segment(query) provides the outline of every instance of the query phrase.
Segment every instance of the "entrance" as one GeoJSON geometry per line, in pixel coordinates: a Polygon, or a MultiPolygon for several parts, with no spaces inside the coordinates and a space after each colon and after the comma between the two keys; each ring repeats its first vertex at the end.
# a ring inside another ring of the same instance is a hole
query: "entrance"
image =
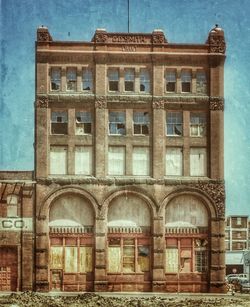
{"type": "Polygon", "coordinates": [[[17,273],[18,263],[17,259],[18,259],[17,247],[1,247],[0,250],[0,291],[17,291],[17,279],[18,275],[17,273]]]}

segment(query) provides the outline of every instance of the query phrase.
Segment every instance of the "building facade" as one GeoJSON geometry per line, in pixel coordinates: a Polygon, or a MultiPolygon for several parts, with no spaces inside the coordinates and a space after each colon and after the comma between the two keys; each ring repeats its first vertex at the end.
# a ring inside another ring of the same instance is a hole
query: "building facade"
{"type": "Polygon", "coordinates": [[[35,174],[36,182],[35,205],[35,274],[34,279],[36,291],[137,291],[190,292],[223,292],[225,271],[224,223],[225,202],[223,163],[223,112],[224,108],[223,83],[225,52],[224,31],[217,26],[209,33],[206,44],[170,44],[160,29],[149,33],[110,33],[103,29],[97,29],[91,42],[70,42],[54,41],[47,28],[41,27],[37,29],[36,57],[35,147],[35,174]]]}
{"type": "Polygon", "coordinates": [[[34,246],[33,233],[34,229],[33,224],[34,184],[32,172],[1,172],[0,173],[0,291],[20,291],[31,290],[33,286],[33,266],[34,268],[33,257],[34,246]]]}

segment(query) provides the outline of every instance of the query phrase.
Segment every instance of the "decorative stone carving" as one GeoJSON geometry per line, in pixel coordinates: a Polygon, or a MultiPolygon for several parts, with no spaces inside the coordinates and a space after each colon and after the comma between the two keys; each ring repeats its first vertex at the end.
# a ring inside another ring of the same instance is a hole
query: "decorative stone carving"
{"type": "Polygon", "coordinates": [[[51,42],[52,40],[52,38],[47,28],[43,26],[42,26],[37,29],[37,41],[40,42],[51,42]]]}
{"type": "Polygon", "coordinates": [[[163,44],[165,40],[164,39],[164,35],[162,34],[153,34],[153,44],[163,44]]]}
{"type": "Polygon", "coordinates": [[[155,100],[157,101],[153,101],[153,109],[164,109],[165,102],[163,101],[165,100],[157,100],[159,101],[155,100]]]}
{"type": "Polygon", "coordinates": [[[224,111],[224,99],[221,97],[214,97],[210,99],[210,110],[219,110],[224,111]]]}
{"type": "Polygon", "coordinates": [[[222,53],[224,54],[226,50],[226,44],[224,38],[220,36],[216,36],[214,37],[210,37],[209,41],[210,47],[210,52],[213,53],[222,53]]]}
{"type": "Polygon", "coordinates": [[[107,108],[107,102],[105,96],[99,96],[101,97],[96,97],[95,106],[96,108],[103,109],[107,108]]]}
{"type": "Polygon", "coordinates": [[[36,107],[39,108],[48,108],[48,105],[49,101],[47,97],[42,97],[44,98],[39,98],[36,102],[36,107]]]}
{"type": "Polygon", "coordinates": [[[107,41],[108,37],[109,36],[105,33],[96,33],[95,38],[95,42],[100,43],[105,43],[107,41]]]}

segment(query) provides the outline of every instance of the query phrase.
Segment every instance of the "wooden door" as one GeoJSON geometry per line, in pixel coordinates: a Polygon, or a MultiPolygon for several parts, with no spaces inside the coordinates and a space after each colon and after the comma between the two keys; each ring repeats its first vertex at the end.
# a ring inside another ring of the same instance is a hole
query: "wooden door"
{"type": "Polygon", "coordinates": [[[17,291],[17,278],[18,276],[17,271],[18,265],[17,258],[17,248],[15,247],[1,247],[0,250],[0,291],[17,291]]]}

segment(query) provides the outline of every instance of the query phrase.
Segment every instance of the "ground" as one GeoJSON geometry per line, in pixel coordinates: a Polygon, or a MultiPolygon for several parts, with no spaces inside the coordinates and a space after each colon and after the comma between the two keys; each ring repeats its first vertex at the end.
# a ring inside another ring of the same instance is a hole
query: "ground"
{"type": "Polygon", "coordinates": [[[214,306],[227,307],[250,307],[250,295],[239,295],[233,296],[227,295],[170,295],[166,294],[162,295],[154,295],[152,294],[148,295],[140,294],[134,295],[126,294],[105,294],[99,295],[92,293],[88,293],[71,296],[62,296],[56,295],[56,296],[40,294],[29,292],[25,292],[20,294],[15,293],[8,295],[4,295],[0,296],[0,306],[7,307],[28,307],[32,306],[39,307],[44,307],[48,306],[53,307],[62,307],[66,306],[75,307],[83,306],[90,307],[96,307],[100,306],[105,307],[170,307],[210,307],[214,306]]]}

